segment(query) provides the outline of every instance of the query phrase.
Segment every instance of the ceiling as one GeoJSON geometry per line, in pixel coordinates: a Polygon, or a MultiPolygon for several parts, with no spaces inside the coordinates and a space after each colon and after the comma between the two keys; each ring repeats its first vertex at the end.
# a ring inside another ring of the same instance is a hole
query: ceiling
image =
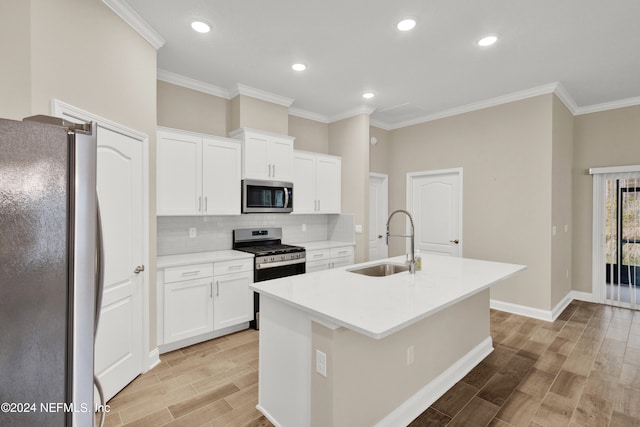
{"type": "Polygon", "coordinates": [[[325,0],[321,1],[267,0],[125,0],[166,42],[158,51],[158,69],[234,93],[239,84],[294,100],[290,109],[296,114],[330,122],[358,111],[372,111],[372,123],[391,129],[451,111],[558,83],[574,110],[625,100],[640,105],[640,0],[483,0],[325,0]],[[207,21],[213,29],[207,34],[194,33],[189,24],[195,19],[207,21]],[[481,49],[475,42],[489,32],[499,35],[498,43],[481,49]],[[417,20],[415,30],[399,32],[395,24],[406,16],[417,20]],[[308,65],[306,72],[295,72],[290,66],[297,61],[308,65]],[[374,98],[365,101],[361,95],[368,90],[376,94],[374,98]]]}

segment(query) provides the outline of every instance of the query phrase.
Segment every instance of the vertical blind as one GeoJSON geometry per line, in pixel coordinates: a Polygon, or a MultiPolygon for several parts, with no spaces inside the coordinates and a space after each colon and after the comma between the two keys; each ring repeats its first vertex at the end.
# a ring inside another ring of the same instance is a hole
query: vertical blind
{"type": "Polygon", "coordinates": [[[640,293],[638,287],[638,273],[640,273],[640,172],[609,174],[605,175],[605,242],[606,250],[605,255],[606,261],[605,299],[608,304],[630,307],[636,309],[640,302],[640,293]]]}

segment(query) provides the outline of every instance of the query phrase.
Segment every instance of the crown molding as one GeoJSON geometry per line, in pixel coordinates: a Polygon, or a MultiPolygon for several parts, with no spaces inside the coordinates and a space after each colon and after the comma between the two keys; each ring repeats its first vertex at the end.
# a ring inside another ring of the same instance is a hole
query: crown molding
{"type": "Polygon", "coordinates": [[[571,114],[575,116],[578,109],[579,109],[577,105],[569,93],[566,89],[560,82],[555,83],[556,86],[553,92],[561,101],[571,113],[571,114]]]}
{"type": "Polygon", "coordinates": [[[392,124],[390,130],[397,129],[418,124],[436,120],[461,114],[504,104],[554,92],[558,86],[558,82],[545,85],[481,101],[445,110],[410,120],[392,124]]]}
{"type": "Polygon", "coordinates": [[[289,107],[289,115],[290,115],[310,120],[327,124],[330,122],[328,116],[323,115],[309,111],[293,107],[289,107]]]}
{"type": "Polygon", "coordinates": [[[370,126],[371,126],[382,129],[386,131],[390,131],[394,128],[388,123],[370,118],[370,126]]]}
{"type": "Polygon", "coordinates": [[[258,99],[269,102],[289,108],[293,104],[294,100],[293,99],[282,96],[258,89],[242,84],[238,83],[235,88],[232,88],[229,92],[231,99],[239,95],[243,95],[258,99]]]}
{"type": "Polygon", "coordinates": [[[166,42],[163,37],[152,28],[129,4],[122,0],[101,0],[108,7],[144,38],[148,42],[157,50],[165,44],[166,42]]]}
{"type": "Polygon", "coordinates": [[[640,105],[640,97],[634,97],[625,99],[609,102],[582,107],[577,108],[577,110],[573,115],[581,115],[598,112],[640,105]]]}
{"type": "Polygon", "coordinates": [[[329,117],[329,123],[331,123],[350,118],[355,116],[364,114],[368,115],[372,114],[375,109],[374,107],[363,105],[336,115],[329,117]]]}
{"type": "Polygon", "coordinates": [[[192,79],[166,70],[158,69],[157,72],[157,79],[163,81],[180,86],[201,92],[223,98],[228,100],[230,97],[229,91],[223,88],[205,83],[198,80],[192,79]]]}

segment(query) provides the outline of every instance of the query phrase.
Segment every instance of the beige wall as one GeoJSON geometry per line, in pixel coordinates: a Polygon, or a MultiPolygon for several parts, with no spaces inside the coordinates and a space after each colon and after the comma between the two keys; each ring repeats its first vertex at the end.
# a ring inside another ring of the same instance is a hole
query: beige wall
{"type": "Polygon", "coordinates": [[[11,54],[15,61],[3,62],[3,74],[2,85],[6,84],[5,76],[16,79],[18,87],[7,99],[4,95],[0,97],[0,110],[9,117],[19,119],[26,115],[51,114],[51,99],[55,98],[107,119],[149,135],[149,194],[149,246],[151,263],[148,267],[150,279],[150,350],[156,347],[155,300],[156,219],[155,210],[155,139],[156,117],[156,51],[133,30],[99,0],[72,0],[36,1],[10,0],[11,13],[5,13],[4,4],[0,27],[15,24],[22,27],[8,39],[15,40],[21,33],[29,42],[22,46],[30,62],[30,68],[23,55],[11,54]]]}
{"type": "Polygon", "coordinates": [[[556,234],[551,236],[551,308],[555,307],[571,290],[572,236],[572,177],[573,155],[573,115],[558,98],[554,96],[553,101],[552,130],[552,183],[552,227],[556,227],[556,234]]]}
{"type": "Polygon", "coordinates": [[[230,115],[230,105],[229,100],[162,81],[157,81],[157,121],[159,126],[167,127],[226,137],[228,136],[227,120],[230,115]]]}
{"type": "Polygon", "coordinates": [[[354,214],[356,224],[363,225],[363,232],[355,234],[355,263],[362,262],[368,259],[368,237],[369,177],[369,115],[362,114],[353,117],[329,124],[329,154],[342,157],[342,172],[341,207],[342,213],[354,214]]]}
{"type": "Polygon", "coordinates": [[[376,137],[378,142],[374,145],[369,144],[369,150],[370,172],[382,173],[383,174],[388,174],[389,162],[388,158],[389,154],[389,150],[391,150],[390,136],[390,132],[376,127],[370,126],[370,137],[376,137]]]}
{"type": "Polygon", "coordinates": [[[592,250],[592,185],[593,179],[587,172],[588,168],[597,167],[635,165],[640,164],[640,106],[624,108],[576,116],[574,122],[573,209],[573,290],[591,293],[592,279],[591,262],[592,250]]]}
{"type": "Polygon", "coordinates": [[[373,339],[345,328],[330,330],[316,323],[312,323],[312,349],[318,349],[327,355],[327,377],[322,377],[312,369],[311,378],[311,426],[372,426],[416,393],[489,336],[489,291],[483,291],[402,330],[380,340],[373,339]],[[414,345],[415,362],[407,367],[407,348],[414,345]]]}
{"type": "MultiPolygon", "coordinates": [[[[553,95],[548,94],[391,131],[391,142],[393,149],[389,150],[389,211],[406,207],[406,173],[462,167],[464,171],[463,196],[463,240],[465,257],[524,264],[529,267],[524,272],[493,287],[490,293],[493,299],[546,310],[550,309],[551,185],[552,127],[551,123],[553,95]]],[[[390,245],[390,256],[404,253],[403,242],[398,239],[390,245]]]]}
{"type": "Polygon", "coordinates": [[[295,116],[289,114],[288,125],[288,135],[295,137],[295,142],[294,149],[301,150],[327,154],[329,141],[329,125],[324,123],[295,116]]]}
{"type": "Polygon", "coordinates": [[[289,116],[287,107],[275,104],[255,98],[243,95],[238,95],[231,100],[230,105],[230,110],[231,116],[230,121],[231,127],[229,131],[235,130],[239,128],[250,128],[272,132],[286,135],[288,132],[288,120],[289,116]]]}
{"type": "Polygon", "coordinates": [[[31,72],[30,43],[31,39],[31,22],[30,18],[31,2],[24,0],[2,0],[0,16],[0,52],[2,52],[2,60],[0,86],[0,117],[9,119],[20,120],[25,117],[31,115],[31,86],[30,82],[31,72]]]}

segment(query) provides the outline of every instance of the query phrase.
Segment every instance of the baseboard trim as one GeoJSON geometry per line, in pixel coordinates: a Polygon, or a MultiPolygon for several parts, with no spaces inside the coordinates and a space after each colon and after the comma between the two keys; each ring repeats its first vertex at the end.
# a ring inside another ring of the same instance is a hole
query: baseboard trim
{"type": "MultiPolygon", "coordinates": [[[[408,425],[413,420],[426,410],[439,398],[443,395],[487,356],[493,351],[492,341],[491,337],[488,337],[462,357],[445,371],[399,406],[375,425],[377,427],[395,427],[401,425],[408,425]]],[[[269,418],[265,412],[261,411],[268,418],[269,418]]]]}
{"type": "Polygon", "coordinates": [[[269,412],[264,409],[261,405],[257,404],[256,407],[256,409],[260,412],[276,427],[281,427],[281,426],[275,419],[275,418],[270,415],[269,412]]]}
{"type": "Polygon", "coordinates": [[[550,322],[555,321],[568,305],[574,300],[589,302],[595,302],[594,296],[590,293],[572,290],[551,310],[546,310],[520,305],[492,299],[490,301],[490,308],[497,310],[550,322]]]}
{"type": "Polygon", "coordinates": [[[143,373],[147,372],[152,369],[156,366],[160,364],[160,360],[159,355],[160,355],[159,348],[157,347],[155,348],[149,352],[148,357],[146,361],[146,369],[143,370],[143,373]]]}

